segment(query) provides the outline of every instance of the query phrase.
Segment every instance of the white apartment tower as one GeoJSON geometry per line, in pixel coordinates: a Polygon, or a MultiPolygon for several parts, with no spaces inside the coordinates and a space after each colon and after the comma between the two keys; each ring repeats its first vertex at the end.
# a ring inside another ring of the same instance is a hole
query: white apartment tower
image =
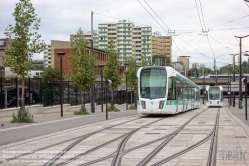
{"type": "Polygon", "coordinates": [[[51,67],[51,45],[50,44],[46,44],[46,46],[43,52],[44,61],[43,65],[44,63],[44,67],[51,67]]]}
{"type": "Polygon", "coordinates": [[[141,62],[141,56],[144,56],[147,61],[150,62],[151,56],[151,37],[152,31],[151,27],[135,27],[133,23],[127,22],[124,20],[122,21],[117,22],[119,23],[110,23],[100,24],[98,25],[99,39],[98,38],[99,45],[99,49],[101,49],[105,50],[107,47],[108,43],[111,39],[114,41],[115,49],[118,51],[119,55],[119,61],[126,63],[128,59],[132,55],[136,57],[137,64],[141,62]]]}
{"type": "MultiPolygon", "coordinates": [[[[94,48],[98,48],[98,37],[97,30],[94,30],[93,33],[93,46],[94,48]]],[[[91,31],[84,31],[83,33],[84,37],[90,47],[91,39],[91,31]]],[[[70,35],[70,41],[72,41],[72,39],[73,35],[70,35]]]]}

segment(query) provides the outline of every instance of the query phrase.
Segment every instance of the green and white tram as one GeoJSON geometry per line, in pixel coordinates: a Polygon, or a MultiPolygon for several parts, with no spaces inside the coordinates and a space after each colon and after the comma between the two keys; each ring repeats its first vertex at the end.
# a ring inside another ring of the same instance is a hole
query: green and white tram
{"type": "Polygon", "coordinates": [[[200,87],[190,80],[178,72],[172,67],[156,66],[148,66],[146,67],[140,67],[137,72],[138,82],[138,91],[137,96],[138,94],[137,108],[138,114],[142,115],[157,114],[174,114],[190,110],[191,109],[198,108],[200,105],[200,87]]]}
{"type": "Polygon", "coordinates": [[[222,107],[224,102],[223,97],[223,87],[219,86],[208,86],[210,87],[206,87],[206,106],[210,106],[208,107],[214,106],[218,106],[222,107]]]}

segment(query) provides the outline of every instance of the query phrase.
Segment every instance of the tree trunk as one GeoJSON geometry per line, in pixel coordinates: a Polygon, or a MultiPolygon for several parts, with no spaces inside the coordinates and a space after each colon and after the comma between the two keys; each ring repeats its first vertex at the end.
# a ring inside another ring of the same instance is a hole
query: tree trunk
{"type": "Polygon", "coordinates": [[[24,90],[25,86],[25,78],[26,77],[22,76],[22,87],[21,100],[21,104],[20,109],[21,107],[20,111],[21,109],[21,114],[24,114],[25,110],[24,99],[24,92],[25,88],[24,90]]]}
{"type": "Polygon", "coordinates": [[[82,90],[82,95],[81,93],[82,97],[82,101],[81,110],[82,112],[85,108],[84,95],[84,90],[82,90]]]}
{"type": "Polygon", "coordinates": [[[132,90],[131,93],[131,106],[133,106],[132,97],[132,90]]]}
{"type": "Polygon", "coordinates": [[[134,90],[134,106],[137,107],[137,94],[134,90]]]}
{"type": "Polygon", "coordinates": [[[114,90],[112,88],[112,94],[111,105],[114,106],[114,90]]]}

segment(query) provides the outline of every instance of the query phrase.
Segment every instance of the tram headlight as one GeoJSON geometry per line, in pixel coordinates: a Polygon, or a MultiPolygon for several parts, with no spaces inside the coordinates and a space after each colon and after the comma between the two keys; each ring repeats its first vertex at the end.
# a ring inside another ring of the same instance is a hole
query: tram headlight
{"type": "Polygon", "coordinates": [[[164,102],[166,101],[160,101],[159,104],[159,109],[162,109],[164,105],[164,102]]]}
{"type": "Polygon", "coordinates": [[[146,102],[145,101],[141,101],[142,105],[142,108],[145,109],[146,109],[146,102]]]}

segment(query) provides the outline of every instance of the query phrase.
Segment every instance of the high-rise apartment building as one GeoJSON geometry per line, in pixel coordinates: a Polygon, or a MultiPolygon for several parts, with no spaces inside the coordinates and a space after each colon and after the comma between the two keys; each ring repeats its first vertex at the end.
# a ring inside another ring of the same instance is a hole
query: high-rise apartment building
{"type": "Polygon", "coordinates": [[[189,57],[191,56],[180,56],[177,58],[177,62],[179,62],[183,65],[185,73],[185,77],[186,76],[189,70],[189,57]]]}
{"type": "MultiPolygon", "coordinates": [[[[94,48],[98,48],[98,42],[99,44],[98,39],[98,34],[96,30],[94,30],[93,33],[93,46],[94,48]]],[[[91,31],[84,31],[83,33],[84,37],[88,44],[86,45],[90,46],[91,40],[91,31]]],[[[72,41],[72,39],[73,35],[70,35],[70,41],[72,41]]]]}
{"type": "Polygon", "coordinates": [[[119,61],[126,63],[129,58],[129,57],[133,55],[136,59],[137,63],[141,63],[141,56],[144,56],[146,60],[150,62],[151,60],[151,35],[152,31],[151,27],[135,27],[133,23],[127,22],[125,20],[121,21],[117,22],[119,23],[109,23],[99,24],[98,26],[99,40],[98,39],[99,45],[99,49],[103,49],[103,50],[107,49],[108,41],[113,40],[115,48],[119,54],[119,61]]]}
{"type": "Polygon", "coordinates": [[[170,36],[161,36],[159,32],[154,32],[152,36],[152,56],[157,55],[163,55],[169,58],[170,59],[170,63],[172,63],[172,56],[171,52],[172,52],[171,48],[172,44],[172,37],[170,36]]]}
{"type": "Polygon", "coordinates": [[[51,45],[50,44],[46,44],[46,46],[43,52],[43,63],[44,67],[51,67],[51,45]]]}

